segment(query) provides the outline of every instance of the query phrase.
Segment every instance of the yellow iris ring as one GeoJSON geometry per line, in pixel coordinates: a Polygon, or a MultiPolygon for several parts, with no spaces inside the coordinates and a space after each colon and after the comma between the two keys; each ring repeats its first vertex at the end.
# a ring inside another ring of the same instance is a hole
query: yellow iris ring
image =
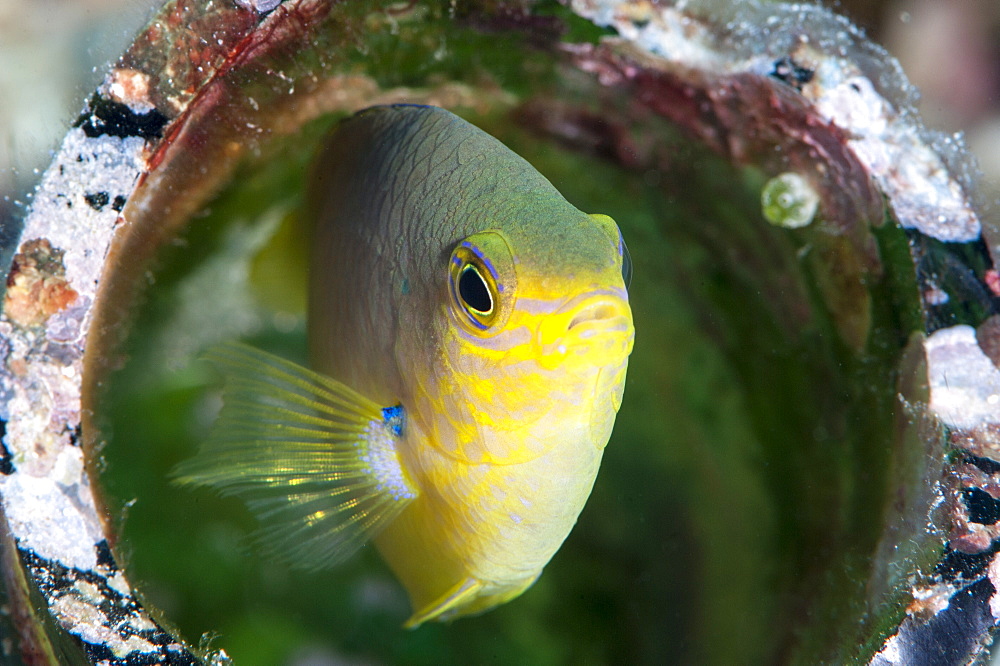
{"type": "Polygon", "coordinates": [[[451,283],[453,299],[469,323],[479,330],[485,330],[494,325],[499,308],[496,306],[499,295],[496,279],[486,266],[482,259],[472,247],[468,247],[463,243],[454,252],[450,263],[451,283]],[[463,298],[460,292],[460,282],[464,274],[469,270],[473,270],[486,287],[490,298],[490,308],[485,311],[474,308],[463,298]]]}
{"type": "Polygon", "coordinates": [[[467,310],[479,317],[484,317],[492,315],[495,309],[493,297],[486,279],[482,274],[480,270],[475,264],[470,263],[461,269],[458,281],[459,296],[467,310]],[[472,280],[478,280],[485,288],[489,303],[487,309],[480,309],[471,304],[468,297],[464,293],[465,289],[464,284],[470,275],[474,276],[472,280]]]}

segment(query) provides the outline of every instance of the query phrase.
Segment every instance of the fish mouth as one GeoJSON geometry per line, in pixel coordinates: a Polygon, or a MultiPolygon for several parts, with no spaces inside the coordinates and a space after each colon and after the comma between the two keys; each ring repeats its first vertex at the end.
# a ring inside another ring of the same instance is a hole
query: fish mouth
{"type": "Polygon", "coordinates": [[[585,298],[582,303],[569,307],[571,317],[566,330],[567,335],[585,339],[601,334],[628,333],[632,330],[631,312],[627,302],[623,299],[614,295],[603,294],[585,298]]]}
{"type": "Polygon", "coordinates": [[[570,299],[544,318],[537,330],[536,341],[540,349],[543,366],[553,367],[570,358],[578,360],[582,365],[597,366],[620,363],[631,351],[634,335],[631,311],[626,297],[615,289],[583,293],[570,299]]]}

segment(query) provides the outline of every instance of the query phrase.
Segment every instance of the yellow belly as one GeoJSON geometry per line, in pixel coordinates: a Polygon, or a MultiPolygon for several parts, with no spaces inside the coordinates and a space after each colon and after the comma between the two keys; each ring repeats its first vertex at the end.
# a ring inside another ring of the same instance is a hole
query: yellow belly
{"type": "Polygon", "coordinates": [[[593,486],[603,450],[584,440],[579,445],[561,446],[529,462],[512,465],[467,464],[456,461],[430,446],[414,447],[408,470],[422,492],[375,540],[381,553],[408,592],[414,612],[407,625],[412,626],[431,619],[446,619],[481,612],[518,596],[535,581],[571,530],[593,486]]]}

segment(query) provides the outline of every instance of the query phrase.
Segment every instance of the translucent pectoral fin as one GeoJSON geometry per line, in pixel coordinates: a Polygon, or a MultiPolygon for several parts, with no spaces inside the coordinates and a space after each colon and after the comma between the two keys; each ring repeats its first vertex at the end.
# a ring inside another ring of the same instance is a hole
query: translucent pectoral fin
{"type": "Polygon", "coordinates": [[[180,464],[173,472],[176,483],[211,487],[244,500],[262,523],[255,540],[273,556],[307,570],[327,567],[347,558],[388,524],[417,495],[400,464],[396,449],[403,431],[405,414],[400,406],[383,408],[340,383],[278,357],[236,342],[211,348],[205,355],[225,376],[224,405],[207,441],[195,457],[180,464]]]}

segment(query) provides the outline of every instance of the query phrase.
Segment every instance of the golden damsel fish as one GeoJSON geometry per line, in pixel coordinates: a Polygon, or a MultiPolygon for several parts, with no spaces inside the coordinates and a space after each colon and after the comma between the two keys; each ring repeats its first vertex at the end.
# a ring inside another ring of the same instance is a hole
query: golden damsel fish
{"type": "Polygon", "coordinates": [[[297,565],[314,569],[342,561],[371,539],[408,591],[414,612],[407,626],[480,612],[518,596],[533,583],[569,533],[589,495],[621,401],[634,332],[626,288],[630,262],[618,227],[609,216],[584,214],[568,203],[543,176],[494,138],[445,110],[429,107],[402,105],[370,108],[341,123],[318,161],[310,196],[313,221],[308,340],[313,371],[238,343],[219,346],[207,354],[226,376],[224,407],[200,454],[177,468],[179,482],[210,486],[242,497],[263,522],[261,537],[274,552],[297,565]]]}

